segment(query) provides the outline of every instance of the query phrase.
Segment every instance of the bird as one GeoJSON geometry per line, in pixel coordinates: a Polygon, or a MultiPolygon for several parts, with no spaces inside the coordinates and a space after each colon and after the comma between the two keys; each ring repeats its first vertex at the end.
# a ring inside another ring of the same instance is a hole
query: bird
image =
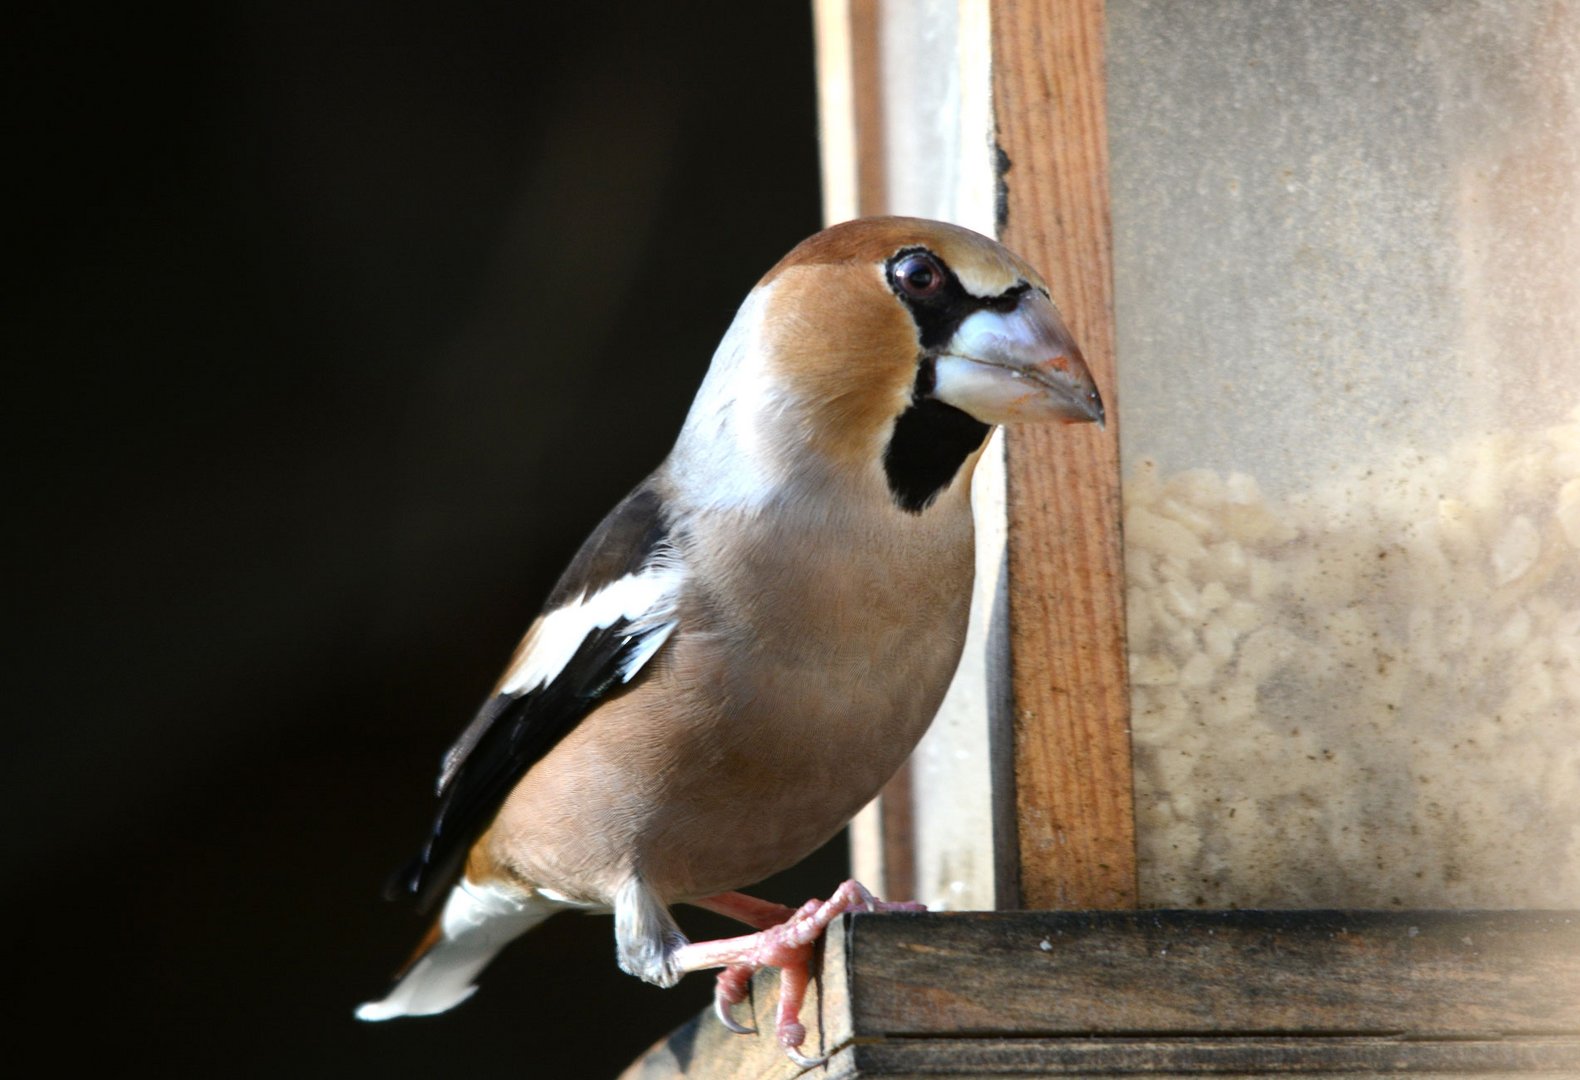
{"type": "Polygon", "coordinates": [[[752,1032],[732,1017],[757,969],[781,969],[775,1036],[785,1054],[808,1066],[800,1017],[814,940],[845,911],[920,911],[918,903],[880,901],[854,880],[794,910],[740,892],[799,861],[833,837],[902,765],[936,713],[961,656],[973,579],[972,475],[994,427],[1022,423],[1104,423],[1104,404],[1088,367],[1036,269],[995,240],[956,225],[912,217],[870,217],[832,225],[797,244],[749,292],[719,344],[669,456],[601,521],[570,562],[480,710],[441,760],[434,821],[415,859],[394,878],[390,890],[438,916],[385,996],[356,1010],[368,1022],[446,1011],[469,997],[482,970],[507,943],[561,910],[612,912],[618,966],[664,988],[689,972],[718,968],[714,1008],[731,1031],[752,1032]],[[740,937],[690,943],[670,912],[679,903],[720,912],[753,929],[740,937]]]}

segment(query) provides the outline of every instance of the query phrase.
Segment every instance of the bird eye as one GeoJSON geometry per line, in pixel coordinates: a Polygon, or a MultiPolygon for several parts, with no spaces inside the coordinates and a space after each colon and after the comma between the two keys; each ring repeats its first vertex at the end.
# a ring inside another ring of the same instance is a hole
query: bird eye
{"type": "Polygon", "coordinates": [[[945,274],[936,259],[929,254],[915,253],[905,257],[893,268],[894,279],[899,289],[912,298],[924,299],[935,295],[943,288],[945,274]]]}

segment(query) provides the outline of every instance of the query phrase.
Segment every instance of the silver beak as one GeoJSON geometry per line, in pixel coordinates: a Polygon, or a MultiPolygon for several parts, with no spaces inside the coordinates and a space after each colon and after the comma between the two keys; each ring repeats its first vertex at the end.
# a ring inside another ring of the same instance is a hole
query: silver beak
{"type": "Polygon", "coordinates": [[[1066,423],[1093,422],[1104,425],[1104,405],[1084,359],[1053,304],[1041,292],[1027,291],[1013,310],[1007,312],[985,309],[971,314],[961,324],[953,339],[936,355],[934,397],[963,410],[982,422],[995,424],[1057,421],[1066,423]]]}

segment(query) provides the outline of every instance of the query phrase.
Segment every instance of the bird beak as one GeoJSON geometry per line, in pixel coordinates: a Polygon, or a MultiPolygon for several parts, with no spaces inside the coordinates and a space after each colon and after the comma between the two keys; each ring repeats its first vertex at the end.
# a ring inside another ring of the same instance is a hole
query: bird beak
{"type": "Polygon", "coordinates": [[[1052,303],[1041,293],[1028,288],[1012,311],[980,310],[965,318],[952,340],[935,357],[935,382],[932,396],[988,424],[1055,421],[1104,423],[1104,408],[1096,385],[1081,353],[1052,303]]]}

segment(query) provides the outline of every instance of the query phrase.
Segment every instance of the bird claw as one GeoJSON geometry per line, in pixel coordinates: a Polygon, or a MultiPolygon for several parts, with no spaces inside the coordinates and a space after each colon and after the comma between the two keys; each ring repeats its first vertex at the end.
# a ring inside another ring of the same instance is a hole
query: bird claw
{"type": "Polygon", "coordinates": [[[744,1025],[733,1019],[730,1013],[729,1006],[720,1000],[715,999],[715,1013],[723,1026],[730,1032],[740,1035],[754,1035],[759,1033],[757,1028],[744,1025]]]}
{"type": "Polygon", "coordinates": [[[765,967],[777,967],[782,975],[775,1036],[785,1054],[799,1067],[809,1069],[826,1064],[828,1057],[811,1058],[798,1050],[807,1035],[798,1017],[811,981],[812,946],[834,920],[848,911],[887,912],[925,912],[924,904],[880,901],[854,880],[843,883],[828,901],[811,900],[780,923],[750,935],[718,941],[687,944],[675,952],[672,958],[678,972],[722,967],[715,986],[715,1013],[728,1030],[743,1035],[756,1031],[739,1024],[730,1014],[731,1007],[746,999],[753,973],[765,967]]]}
{"type": "Polygon", "coordinates": [[[732,1033],[746,1035],[758,1033],[758,1028],[745,1026],[734,1020],[731,1011],[732,1006],[746,999],[750,995],[752,968],[742,965],[725,967],[716,978],[714,1010],[722,1025],[732,1033]]]}
{"type": "Polygon", "coordinates": [[[816,1058],[810,1058],[800,1053],[794,1046],[782,1046],[783,1050],[788,1058],[799,1067],[809,1069],[826,1065],[829,1060],[829,1054],[816,1058]]]}

